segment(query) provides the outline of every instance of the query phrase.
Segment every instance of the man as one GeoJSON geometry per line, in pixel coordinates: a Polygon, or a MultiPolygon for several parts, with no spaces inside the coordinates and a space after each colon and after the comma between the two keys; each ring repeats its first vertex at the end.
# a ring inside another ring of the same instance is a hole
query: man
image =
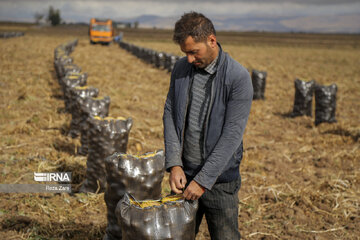
{"type": "Polygon", "coordinates": [[[242,138],[250,111],[253,94],[253,89],[248,71],[222,50],[221,46],[217,43],[215,30],[211,21],[200,13],[192,12],[185,14],[176,22],[173,39],[187,56],[176,62],[171,75],[171,82],[164,109],[164,132],[166,156],[165,167],[170,173],[169,179],[171,190],[176,193],[182,193],[187,200],[199,200],[199,209],[197,213],[196,228],[197,234],[204,213],[207,221],[211,239],[231,240],[240,239],[240,234],[238,230],[238,192],[241,183],[239,171],[239,167],[243,150],[242,138]]]}

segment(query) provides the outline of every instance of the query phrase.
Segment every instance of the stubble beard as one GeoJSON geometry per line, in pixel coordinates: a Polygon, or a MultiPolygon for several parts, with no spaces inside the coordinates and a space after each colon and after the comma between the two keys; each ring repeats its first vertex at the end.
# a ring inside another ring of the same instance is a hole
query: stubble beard
{"type": "Polygon", "coordinates": [[[207,67],[213,60],[214,59],[213,57],[213,53],[211,48],[206,42],[206,48],[207,48],[206,52],[206,56],[202,59],[199,61],[194,61],[194,63],[200,63],[200,65],[197,65],[193,64],[196,68],[203,69],[207,67]]]}

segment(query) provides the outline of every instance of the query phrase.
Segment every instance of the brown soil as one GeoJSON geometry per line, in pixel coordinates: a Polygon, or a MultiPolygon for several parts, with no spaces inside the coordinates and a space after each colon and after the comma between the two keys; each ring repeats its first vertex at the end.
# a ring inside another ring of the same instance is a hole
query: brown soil
{"type": "MultiPolygon", "coordinates": [[[[275,34],[264,33],[218,33],[224,50],[249,69],[265,70],[268,74],[265,100],[254,101],[244,138],[245,152],[240,171],[242,175],[242,187],[239,193],[239,228],[244,239],[359,239],[360,233],[360,145],[359,141],[360,131],[359,113],[360,105],[360,35],[275,34]],[[314,79],[321,84],[327,85],[334,83],[338,84],[336,123],[314,126],[314,117],[289,118],[294,99],[294,78],[314,79]]],[[[64,105],[54,71],[53,52],[57,46],[79,37],[79,44],[71,55],[80,67],[89,74],[88,85],[99,87],[101,96],[111,96],[110,116],[133,117],[134,125],[130,133],[128,153],[138,154],[163,148],[162,117],[163,107],[169,83],[170,73],[150,66],[113,44],[109,46],[90,45],[85,27],[37,28],[31,25],[12,25],[0,24],[0,31],[26,31],[24,38],[0,39],[0,183],[33,183],[33,172],[68,171],[73,173],[73,185],[76,189],[85,177],[86,158],[75,155],[79,140],[67,136],[71,116],[63,112],[64,105]]],[[[2,194],[0,204],[0,239],[102,239],[106,224],[106,209],[103,194],[2,194]]],[[[179,48],[171,42],[171,31],[124,30],[125,41],[163,51],[180,54],[179,48]]],[[[204,222],[197,240],[210,239],[204,222]]],[[[170,191],[165,178],[163,186],[164,194],[170,191]]]]}

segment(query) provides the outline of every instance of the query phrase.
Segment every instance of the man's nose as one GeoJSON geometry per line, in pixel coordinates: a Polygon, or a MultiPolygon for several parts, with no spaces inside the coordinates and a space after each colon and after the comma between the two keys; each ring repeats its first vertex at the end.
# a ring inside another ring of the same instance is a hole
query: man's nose
{"type": "Polygon", "coordinates": [[[195,57],[192,55],[188,54],[187,57],[189,63],[193,63],[195,61],[195,57]]]}

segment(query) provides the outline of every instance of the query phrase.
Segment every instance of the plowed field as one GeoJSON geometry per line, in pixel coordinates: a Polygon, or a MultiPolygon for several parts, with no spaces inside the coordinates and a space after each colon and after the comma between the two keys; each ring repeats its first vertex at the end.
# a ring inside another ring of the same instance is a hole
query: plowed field
{"type": "MultiPolygon", "coordinates": [[[[360,239],[360,119],[360,35],[277,34],[269,33],[218,33],[218,38],[224,50],[247,68],[268,71],[264,100],[254,101],[244,138],[245,155],[241,165],[242,187],[239,193],[239,228],[244,239],[360,239]],[[327,85],[334,83],[338,84],[336,118],[338,123],[314,125],[314,117],[289,118],[294,102],[294,78],[307,80],[314,79],[320,84],[327,85]]],[[[134,121],[129,140],[128,152],[134,155],[163,148],[163,131],[162,120],[163,106],[168,88],[170,73],[147,64],[114,44],[108,46],[90,45],[87,34],[87,28],[82,26],[50,27],[37,28],[31,25],[12,25],[0,24],[0,31],[24,31],[26,36],[0,40],[0,183],[33,183],[33,172],[45,172],[68,171],[73,175],[73,186],[76,190],[84,179],[86,168],[86,158],[75,154],[80,141],[67,135],[71,118],[64,110],[64,104],[53,66],[54,48],[78,37],[79,43],[71,55],[75,63],[88,73],[88,85],[99,88],[101,96],[111,96],[110,117],[132,117],[134,121]]],[[[28,193],[10,194],[0,193],[0,239],[102,239],[106,225],[106,207],[103,194],[32,194],[28,193]]],[[[179,48],[171,40],[171,31],[139,30],[124,30],[124,41],[157,50],[181,55],[179,48]]],[[[197,240],[210,239],[204,222],[197,240]]],[[[163,185],[164,194],[170,191],[166,178],[163,185]]]]}

